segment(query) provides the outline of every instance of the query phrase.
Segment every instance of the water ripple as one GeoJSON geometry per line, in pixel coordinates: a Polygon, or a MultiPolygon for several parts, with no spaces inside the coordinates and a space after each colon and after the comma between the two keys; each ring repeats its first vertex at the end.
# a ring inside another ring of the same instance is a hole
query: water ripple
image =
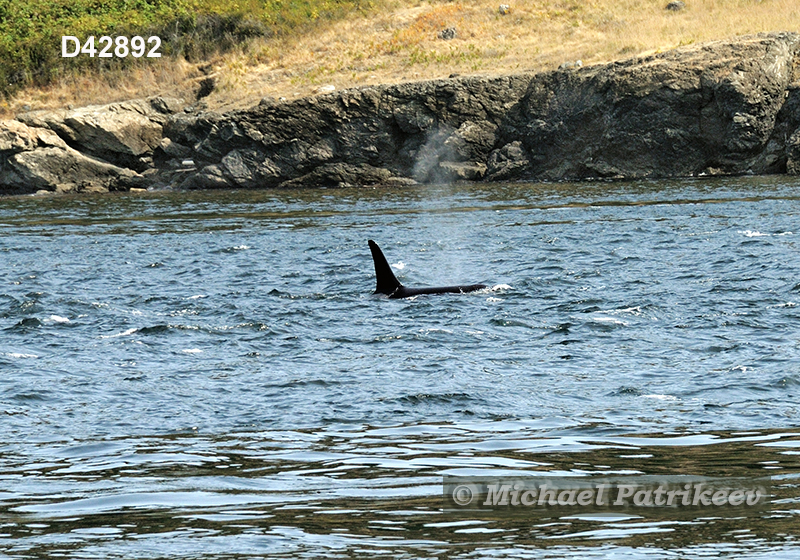
{"type": "Polygon", "coordinates": [[[586,477],[594,473],[767,472],[796,477],[800,361],[796,235],[800,198],[785,178],[731,178],[636,183],[467,185],[408,189],[156,193],[146,196],[19,198],[0,199],[0,251],[4,266],[0,298],[0,548],[17,557],[301,557],[599,557],[795,555],[796,491],[782,482],[780,511],[760,519],[569,519],[449,517],[440,504],[442,474],[540,473],[586,477]],[[493,288],[465,296],[420,297],[399,301],[373,297],[374,279],[366,238],[380,239],[409,286],[483,282],[493,288]]]}

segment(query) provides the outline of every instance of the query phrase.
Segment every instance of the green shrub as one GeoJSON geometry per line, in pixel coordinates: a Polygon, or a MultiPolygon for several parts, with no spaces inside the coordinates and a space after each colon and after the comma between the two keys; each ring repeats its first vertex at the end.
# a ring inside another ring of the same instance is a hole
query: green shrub
{"type": "Polygon", "coordinates": [[[46,84],[63,73],[147,63],[146,58],[101,58],[82,55],[72,58],[61,58],[61,36],[76,36],[82,43],[90,36],[95,36],[96,46],[101,36],[159,36],[162,40],[161,56],[182,56],[195,61],[235,48],[253,37],[287,34],[313,25],[319,21],[341,18],[355,11],[362,11],[371,6],[367,0],[85,0],[0,0],[0,94],[7,96],[20,87],[46,84]]]}

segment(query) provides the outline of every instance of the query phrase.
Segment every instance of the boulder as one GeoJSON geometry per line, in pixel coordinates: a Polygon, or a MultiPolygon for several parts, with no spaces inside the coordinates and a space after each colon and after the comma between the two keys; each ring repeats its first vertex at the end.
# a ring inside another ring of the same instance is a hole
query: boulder
{"type": "Polygon", "coordinates": [[[77,191],[87,187],[100,187],[113,191],[123,179],[135,179],[139,175],[128,169],[121,168],[86,156],[71,148],[45,147],[17,153],[7,159],[4,167],[0,174],[0,182],[4,192],[17,194],[34,193],[40,190],[57,191],[61,184],[75,184],[77,191]]]}
{"type": "Polygon", "coordinates": [[[48,110],[32,111],[18,116],[19,120],[28,125],[52,130],[73,147],[81,151],[120,165],[138,166],[140,156],[149,155],[161,144],[163,134],[162,129],[169,115],[177,110],[182,103],[178,100],[159,97],[145,100],[135,100],[105,105],[95,105],[69,110],[48,110]]]}
{"type": "Polygon", "coordinates": [[[366,164],[356,165],[351,165],[339,163],[320,166],[310,173],[278,185],[282,188],[313,187],[348,187],[378,185],[395,186],[413,184],[411,180],[394,177],[389,170],[382,168],[376,168],[366,164]]]}
{"type": "Polygon", "coordinates": [[[46,129],[30,127],[21,122],[12,120],[0,121],[0,155],[8,156],[14,153],[33,150],[39,147],[55,147],[67,149],[67,145],[58,135],[51,131],[46,129]]]}
{"type": "Polygon", "coordinates": [[[139,175],[133,171],[110,164],[85,155],[70,147],[54,133],[50,130],[32,127],[17,121],[1,121],[0,126],[0,159],[2,163],[0,170],[0,192],[7,194],[27,194],[39,191],[65,191],[91,189],[112,190],[118,188],[124,188],[138,179],[139,175]]]}
{"type": "Polygon", "coordinates": [[[488,160],[487,173],[489,179],[497,181],[513,179],[517,178],[530,166],[530,162],[520,141],[514,141],[498,149],[493,151],[488,160]]]}

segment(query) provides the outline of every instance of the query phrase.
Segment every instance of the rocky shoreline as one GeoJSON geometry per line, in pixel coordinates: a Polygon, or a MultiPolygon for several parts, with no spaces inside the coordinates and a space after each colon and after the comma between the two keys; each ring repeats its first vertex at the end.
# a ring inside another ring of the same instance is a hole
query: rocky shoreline
{"type": "Polygon", "coordinates": [[[221,114],[201,111],[176,99],[156,98],[65,110],[30,111],[0,124],[0,195],[82,191],[99,192],[139,189],[272,188],[390,185],[462,181],[623,179],[715,175],[800,173],[800,35],[786,32],[757,35],[693,46],[605,65],[566,68],[539,74],[487,78],[471,77],[354,89],[291,101],[266,99],[250,109],[221,114]]]}

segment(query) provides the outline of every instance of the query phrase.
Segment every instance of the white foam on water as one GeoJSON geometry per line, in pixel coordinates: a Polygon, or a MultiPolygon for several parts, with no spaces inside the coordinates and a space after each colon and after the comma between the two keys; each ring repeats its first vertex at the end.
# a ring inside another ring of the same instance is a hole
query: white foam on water
{"type": "Polygon", "coordinates": [[[125,331],[111,335],[101,335],[100,338],[103,339],[115,338],[130,335],[134,333],[139,329],[136,328],[132,328],[125,331]]]}
{"type": "Polygon", "coordinates": [[[615,314],[630,314],[638,316],[642,314],[641,306],[635,306],[633,307],[624,308],[605,310],[601,311],[602,313],[615,314]]]}
{"type": "Polygon", "coordinates": [[[38,359],[39,355],[13,352],[9,352],[4,354],[6,356],[10,358],[17,359],[38,359]]]}
{"type": "Polygon", "coordinates": [[[788,231],[771,234],[769,233],[763,233],[758,231],[746,230],[739,230],[738,233],[742,234],[747,237],[759,237],[782,236],[793,235],[793,232],[788,231]]]}
{"type": "Polygon", "coordinates": [[[613,317],[605,317],[602,316],[598,317],[593,317],[592,320],[599,323],[607,323],[624,326],[628,326],[629,324],[624,321],[617,319],[613,317]]]}

